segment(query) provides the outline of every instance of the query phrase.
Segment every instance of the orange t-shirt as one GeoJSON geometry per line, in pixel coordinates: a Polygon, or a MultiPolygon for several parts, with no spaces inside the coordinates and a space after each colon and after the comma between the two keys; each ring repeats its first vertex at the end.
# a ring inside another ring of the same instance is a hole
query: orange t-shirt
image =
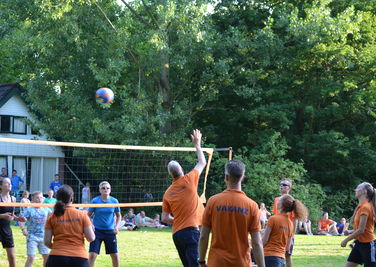
{"type": "Polygon", "coordinates": [[[177,178],[173,180],[172,184],[166,191],[163,197],[163,201],[162,212],[173,213],[174,219],[172,229],[174,233],[182,229],[193,226],[201,226],[202,216],[204,211],[204,207],[202,203],[199,198],[197,191],[199,176],[198,170],[194,169],[186,175],[177,178]]]}
{"type": "Polygon", "coordinates": [[[91,222],[87,214],[79,210],[76,210],[73,206],[68,206],[65,211],[63,215],[58,217],[53,214],[50,215],[47,220],[45,225],[45,229],[51,229],[53,233],[53,238],[52,247],[50,255],[58,255],[74,257],[88,258],[88,254],[85,247],[84,236],[84,227],[91,226],[91,222]]]}
{"type": "MultiPolygon", "coordinates": [[[[274,199],[273,212],[276,216],[277,214],[278,216],[279,212],[277,208],[277,204],[280,198],[281,197],[277,197],[274,199]]],[[[289,215],[289,219],[292,221],[294,221],[295,216],[294,212],[290,212],[289,215]]]]}
{"type": "Polygon", "coordinates": [[[290,218],[289,218],[287,214],[278,214],[280,215],[275,215],[269,218],[267,227],[270,227],[271,229],[270,235],[268,240],[264,247],[264,256],[275,256],[285,258],[286,248],[290,238],[293,236],[294,227],[292,222],[290,218]]]}
{"type": "Polygon", "coordinates": [[[318,221],[319,227],[319,231],[322,231],[329,230],[329,228],[331,220],[328,219],[324,220],[322,219],[318,221]]]}
{"type": "Polygon", "coordinates": [[[250,256],[250,249],[248,241],[248,237],[249,233],[261,231],[260,222],[260,215],[257,203],[246,196],[245,193],[239,190],[229,189],[211,197],[208,201],[203,218],[203,226],[211,228],[212,234],[211,246],[208,258],[208,266],[221,267],[245,266],[249,267],[251,263],[250,256]]]}
{"type": "Polygon", "coordinates": [[[360,221],[360,217],[363,215],[367,215],[368,216],[364,233],[357,237],[356,239],[360,242],[366,243],[370,242],[374,240],[374,220],[373,209],[372,204],[367,200],[362,201],[364,202],[359,203],[359,204],[356,209],[354,219],[354,230],[357,230],[359,226],[360,221]]]}

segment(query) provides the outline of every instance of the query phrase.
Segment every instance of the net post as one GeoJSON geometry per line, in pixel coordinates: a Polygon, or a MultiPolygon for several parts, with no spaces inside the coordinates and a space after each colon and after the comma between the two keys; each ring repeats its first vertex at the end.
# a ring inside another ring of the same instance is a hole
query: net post
{"type": "Polygon", "coordinates": [[[212,158],[214,149],[213,151],[212,149],[211,152],[207,152],[208,156],[208,160],[205,172],[204,181],[203,193],[201,194],[200,199],[202,203],[206,203],[206,195],[205,197],[206,189],[207,179],[209,171],[212,158]]]}
{"type": "Polygon", "coordinates": [[[228,159],[231,160],[232,160],[233,155],[233,151],[232,147],[227,148],[229,149],[229,154],[228,159]]]}

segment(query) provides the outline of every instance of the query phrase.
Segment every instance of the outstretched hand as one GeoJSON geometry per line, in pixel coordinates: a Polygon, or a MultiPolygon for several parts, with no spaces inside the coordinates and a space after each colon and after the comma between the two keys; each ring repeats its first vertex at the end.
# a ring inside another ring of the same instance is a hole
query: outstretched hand
{"type": "Polygon", "coordinates": [[[196,129],[192,131],[191,137],[192,141],[195,146],[200,146],[201,144],[201,139],[202,135],[200,131],[201,130],[196,129]]]}

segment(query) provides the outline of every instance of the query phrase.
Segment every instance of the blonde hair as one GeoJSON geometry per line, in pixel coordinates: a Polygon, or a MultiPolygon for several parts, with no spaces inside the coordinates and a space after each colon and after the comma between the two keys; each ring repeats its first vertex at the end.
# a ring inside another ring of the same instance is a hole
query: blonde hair
{"type": "Polygon", "coordinates": [[[43,197],[43,193],[40,191],[36,191],[32,193],[32,198],[36,197],[38,195],[42,195],[43,197]]]}
{"type": "Polygon", "coordinates": [[[99,184],[99,188],[100,190],[102,186],[106,184],[109,184],[107,185],[111,186],[109,182],[105,181],[103,181],[99,184]]]}

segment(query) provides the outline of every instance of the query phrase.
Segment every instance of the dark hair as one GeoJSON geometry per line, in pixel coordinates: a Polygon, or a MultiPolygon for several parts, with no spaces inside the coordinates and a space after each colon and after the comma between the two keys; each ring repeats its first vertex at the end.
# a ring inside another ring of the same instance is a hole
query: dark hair
{"type": "Polygon", "coordinates": [[[56,195],[57,203],[55,204],[54,211],[54,215],[59,216],[64,215],[65,210],[68,203],[73,202],[73,198],[74,194],[73,189],[68,185],[62,185],[57,191],[56,195]]]}
{"type": "Polygon", "coordinates": [[[53,175],[56,177],[56,176],[60,178],[60,175],[58,174],[53,175]]]}
{"type": "Polygon", "coordinates": [[[237,184],[239,181],[244,175],[245,171],[245,167],[244,163],[238,160],[231,160],[227,162],[225,166],[225,174],[229,176],[231,184],[232,183],[237,184]]]}
{"type": "Polygon", "coordinates": [[[291,195],[285,194],[286,195],[281,196],[280,200],[281,202],[281,208],[283,212],[292,212],[292,210],[295,214],[295,217],[299,220],[305,220],[307,217],[307,208],[298,200],[293,198],[291,195]]]}

